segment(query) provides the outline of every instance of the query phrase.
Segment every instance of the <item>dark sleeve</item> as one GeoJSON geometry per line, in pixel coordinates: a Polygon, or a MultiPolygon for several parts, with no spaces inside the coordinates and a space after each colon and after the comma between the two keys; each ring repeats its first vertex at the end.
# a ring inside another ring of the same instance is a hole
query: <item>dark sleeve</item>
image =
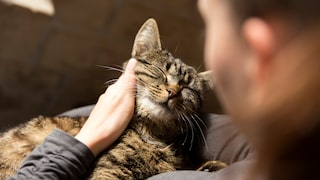
{"type": "Polygon", "coordinates": [[[82,143],[66,133],[60,130],[56,129],[44,140],[44,142],[32,151],[34,152],[27,156],[22,165],[15,176],[9,178],[10,180],[21,179],[78,179],[82,175],[89,169],[89,165],[94,161],[94,157],[91,151],[82,143]]]}
{"type": "Polygon", "coordinates": [[[85,106],[73,109],[70,110],[62,113],[57,116],[77,117],[88,117],[93,109],[95,105],[88,105],[86,106],[85,106]]]}

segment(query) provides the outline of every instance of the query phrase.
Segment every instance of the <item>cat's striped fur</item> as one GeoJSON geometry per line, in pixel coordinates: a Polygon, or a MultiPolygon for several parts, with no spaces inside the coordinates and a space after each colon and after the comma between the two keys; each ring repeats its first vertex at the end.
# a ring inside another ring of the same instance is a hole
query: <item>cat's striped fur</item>
{"type": "MultiPolygon", "coordinates": [[[[205,90],[212,88],[213,84],[209,72],[197,73],[195,69],[185,64],[179,59],[174,58],[168,51],[162,50],[157,25],[154,19],[149,19],[141,28],[136,37],[132,53],[132,57],[138,60],[135,71],[137,79],[136,105],[135,114],[128,127],[120,138],[109,148],[100,154],[89,175],[90,179],[143,179],[162,172],[172,171],[180,167],[182,158],[179,155],[181,145],[188,139],[192,142],[196,133],[201,136],[203,124],[197,115],[205,90]]],[[[38,117],[1,135],[0,142],[2,149],[0,152],[0,179],[3,179],[15,172],[25,156],[49,134],[53,128],[59,128],[73,135],[77,133],[85,121],[85,118],[73,119],[66,117],[38,117]]]]}

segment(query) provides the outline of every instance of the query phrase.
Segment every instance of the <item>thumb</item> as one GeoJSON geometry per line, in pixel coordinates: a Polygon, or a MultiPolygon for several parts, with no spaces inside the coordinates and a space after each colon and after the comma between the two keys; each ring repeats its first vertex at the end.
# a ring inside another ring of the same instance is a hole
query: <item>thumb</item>
{"type": "Polygon", "coordinates": [[[137,61],[135,58],[130,58],[128,62],[125,70],[125,74],[129,73],[130,74],[134,75],[134,72],[137,61]]]}
{"type": "Polygon", "coordinates": [[[123,78],[124,84],[130,88],[135,88],[136,86],[135,68],[137,61],[137,60],[133,58],[131,58],[128,62],[124,73],[124,77],[123,78]]]}

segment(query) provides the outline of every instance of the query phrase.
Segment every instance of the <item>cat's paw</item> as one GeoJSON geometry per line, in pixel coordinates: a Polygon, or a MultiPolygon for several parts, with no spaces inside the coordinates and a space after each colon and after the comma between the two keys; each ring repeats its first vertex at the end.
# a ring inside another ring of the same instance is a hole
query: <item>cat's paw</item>
{"type": "Polygon", "coordinates": [[[227,167],[227,164],[220,161],[216,161],[212,160],[214,161],[208,161],[201,166],[201,167],[196,170],[198,171],[213,172],[214,172],[224,168],[227,167]]]}

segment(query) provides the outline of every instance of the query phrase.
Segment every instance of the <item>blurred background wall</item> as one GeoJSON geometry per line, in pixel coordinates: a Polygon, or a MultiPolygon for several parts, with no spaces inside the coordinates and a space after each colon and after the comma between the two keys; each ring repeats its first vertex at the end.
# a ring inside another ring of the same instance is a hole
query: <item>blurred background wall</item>
{"type": "MultiPolygon", "coordinates": [[[[54,115],[73,108],[95,103],[98,97],[106,88],[104,83],[108,80],[118,77],[119,73],[105,70],[97,65],[119,66],[130,57],[133,40],[137,31],[147,18],[152,17],[158,21],[163,47],[171,51],[175,56],[180,58],[190,65],[203,70],[203,43],[204,37],[203,24],[197,10],[196,0],[52,0],[52,7],[55,12],[47,13],[33,10],[29,8],[9,3],[4,0],[0,0],[0,131],[37,115],[54,115]]],[[[209,94],[203,111],[210,112],[222,112],[213,94],[209,94]]]]}

